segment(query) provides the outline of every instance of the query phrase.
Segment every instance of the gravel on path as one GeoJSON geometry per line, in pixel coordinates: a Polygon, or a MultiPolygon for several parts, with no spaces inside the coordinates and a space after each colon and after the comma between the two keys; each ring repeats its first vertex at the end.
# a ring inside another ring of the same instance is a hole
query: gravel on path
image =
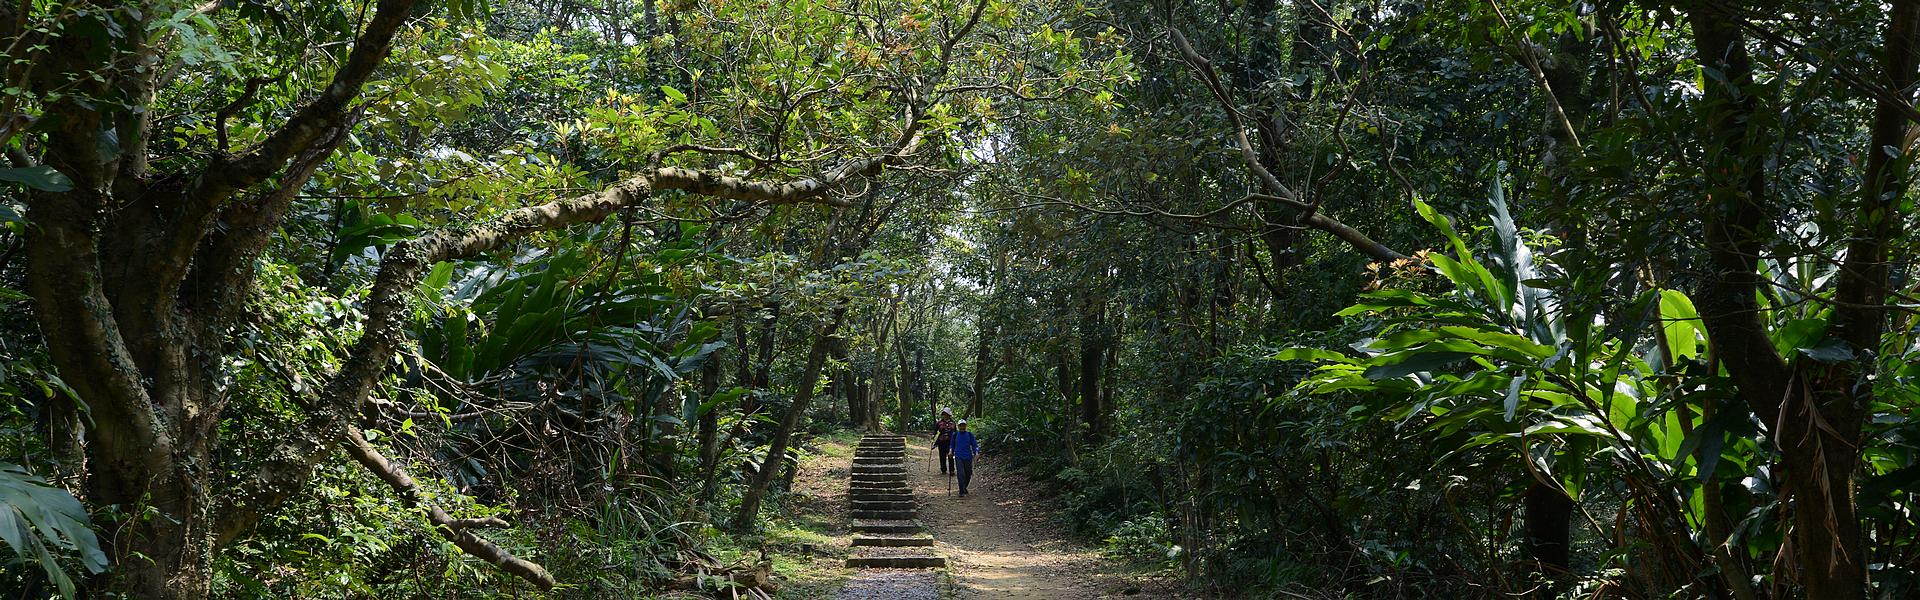
{"type": "Polygon", "coordinates": [[[938,600],[938,576],[931,570],[897,570],[868,570],[846,584],[835,596],[835,600],[938,600]]]}

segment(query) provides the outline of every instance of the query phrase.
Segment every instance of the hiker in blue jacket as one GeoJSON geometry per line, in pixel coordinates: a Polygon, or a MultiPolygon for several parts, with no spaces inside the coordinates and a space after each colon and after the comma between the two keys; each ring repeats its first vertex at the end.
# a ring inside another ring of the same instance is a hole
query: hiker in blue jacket
{"type": "Polygon", "coordinates": [[[978,441],[975,435],[967,429],[967,421],[963,419],[957,422],[957,428],[952,441],[952,449],[959,486],[959,495],[963,497],[967,494],[968,487],[973,471],[973,460],[980,453],[978,441]]]}

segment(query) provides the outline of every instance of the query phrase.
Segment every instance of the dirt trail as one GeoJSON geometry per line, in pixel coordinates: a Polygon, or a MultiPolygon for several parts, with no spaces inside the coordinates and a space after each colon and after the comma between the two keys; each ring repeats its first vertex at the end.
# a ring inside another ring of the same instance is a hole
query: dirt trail
{"type": "Polygon", "coordinates": [[[968,497],[948,496],[948,480],[935,469],[927,451],[931,441],[925,437],[908,438],[911,481],[921,502],[920,518],[937,540],[937,549],[949,558],[950,571],[955,588],[949,597],[968,600],[1030,599],[1075,600],[1106,598],[1180,598],[1164,580],[1126,575],[1119,566],[1089,549],[1068,541],[1063,530],[1051,520],[1053,507],[1042,498],[1038,485],[1006,467],[1003,458],[988,455],[978,462],[968,497]]]}

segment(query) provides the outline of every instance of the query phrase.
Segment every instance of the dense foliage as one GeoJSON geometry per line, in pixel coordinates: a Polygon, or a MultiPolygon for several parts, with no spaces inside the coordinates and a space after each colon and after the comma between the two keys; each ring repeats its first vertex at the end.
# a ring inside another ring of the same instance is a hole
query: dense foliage
{"type": "Polygon", "coordinates": [[[993,459],[1012,458],[1060,491],[1061,519],[1116,557],[1182,575],[1204,595],[1262,597],[1901,598],[1920,593],[1920,435],[1911,163],[1920,130],[1920,2],[1700,2],[885,0],[352,0],[341,2],[27,0],[0,5],[6,59],[0,105],[0,506],[1,586],[9,597],[638,597],[726,584],[699,575],[758,560],[811,435],[838,427],[924,431],[940,405],[974,420],[993,459]]]}

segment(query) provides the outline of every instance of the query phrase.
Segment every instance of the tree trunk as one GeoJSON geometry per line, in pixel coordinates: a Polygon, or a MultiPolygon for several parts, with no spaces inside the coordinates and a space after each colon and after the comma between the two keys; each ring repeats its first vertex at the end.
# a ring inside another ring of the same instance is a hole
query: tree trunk
{"type": "Polygon", "coordinates": [[[1062,402],[1061,411],[1063,426],[1060,435],[1064,450],[1070,464],[1078,465],[1078,441],[1082,438],[1077,433],[1078,425],[1078,411],[1076,405],[1076,396],[1079,392],[1073,369],[1073,360],[1070,356],[1070,348],[1060,347],[1053,352],[1059,394],[1062,402]]]}
{"type": "MultiPolygon", "coordinates": [[[[1540,574],[1544,580],[1550,581],[1570,574],[1571,543],[1570,536],[1575,507],[1574,501],[1559,490],[1535,481],[1522,496],[1524,510],[1522,527],[1524,537],[1523,546],[1530,562],[1529,569],[1540,574]]],[[[1553,593],[1544,591],[1542,597],[1553,597],[1553,593]]]]}
{"type": "Polygon", "coordinates": [[[1098,444],[1101,438],[1102,417],[1100,382],[1106,353],[1105,338],[1101,330],[1100,308],[1087,308],[1081,317],[1080,332],[1078,393],[1080,400],[1084,441],[1090,446],[1098,444]]]}
{"type": "Polygon", "coordinates": [[[897,361],[895,396],[895,432],[907,432],[910,428],[912,410],[911,380],[913,376],[905,347],[906,337],[904,333],[895,336],[895,353],[897,361]]]}
{"type": "Polygon", "coordinates": [[[105,574],[107,588],[137,598],[190,600],[208,597],[211,592],[214,539],[207,519],[211,503],[208,480],[195,480],[192,470],[171,464],[133,467],[124,464],[116,468],[96,454],[91,462],[95,470],[87,480],[88,501],[100,506],[115,505],[130,508],[133,514],[147,516],[132,519],[113,531],[112,538],[103,538],[116,569],[105,574]]]}
{"type": "MultiPolygon", "coordinates": [[[[1897,232],[1897,220],[1889,217],[1907,183],[1897,154],[1904,153],[1906,121],[1901,105],[1882,99],[1876,108],[1863,197],[1838,286],[1830,335],[1847,342],[1857,357],[1831,364],[1803,358],[1792,364],[1774,350],[1753,298],[1764,283],[1755,263],[1770,241],[1776,208],[1768,200],[1765,176],[1765,116],[1753,94],[1754,79],[1744,34],[1735,18],[1704,2],[1688,7],[1700,63],[1721,73],[1708,79],[1702,121],[1713,161],[1706,166],[1711,204],[1705,220],[1706,239],[1716,272],[1701,297],[1701,312],[1716,353],[1735,382],[1741,401],[1771,425],[1771,436],[1780,447],[1791,507],[1790,542],[1797,552],[1799,582],[1808,598],[1863,598],[1867,595],[1866,556],[1852,482],[1860,463],[1858,445],[1872,386],[1861,384],[1885,328],[1886,244],[1897,232]]],[[[1906,0],[1894,3],[1886,39],[1885,76],[1903,90],[1915,81],[1915,49],[1920,46],[1920,4],[1906,0]]]]}
{"type": "Polygon", "coordinates": [[[1119,346],[1113,342],[1121,338],[1119,334],[1110,332],[1101,372],[1102,381],[1099,421],[1101,425],[1099,432],[1103,438],[1112,433],[1115,427],[1114,418],[1116,403],[1114,399],[1116,392],[1115,380],[1118,362],[1119,346]]]}
{"type": "Polygon", "coordinates": [[[863,401],[865,405],[864,412],[867,420],[866,429],[872,432],[878,432],[882,430],[881,423],[881,396],[883,392],[884,386],[877,373],[870,373],[863,383],[863,401]]]}
{"type": "Polygon", "coordinates": [[[845,307],[835,310],[828,322],[821,327],[811,345],[792,404],[782,417],[770,441],[767,455],[751,479],[738,512],[731,525],[735,531],[750,531],[757,520],[760,507],[769,486],[785,459],[793,434],[811,401],[835,334],[845,317],[845,307]]]}
{"type": "Polygon", "coordinates": [[[838,375],[842,381],[836,387],[835,391],[839,398],[846,403],[848,411],[847,424],[851,427],[861,427],[864,423],[864,415],[862,411],[863,406],[858,395],[858,384],[853,380],[854,374],[850,369],[838,375]]]}
{"type": "Polygon", "coordinates": [[[881,409],[887,381],[891,376],[886,366],[888,358],[889,339],[897,321],[899,299],[889,299],[888,309],[884,317],[876,316],[878,331],[873,350],[872,375],[869,391],[867,413],[870,420],[869,431],[881,431],[880,420],[882,413],[881,409]]]}
{"type": "Polygon", "coordinates": [[[863,371],[856,371],[851,375],[853,379],[849,391],[849,404],[858,406],[859,418],[855,421],[855,425],[872,432],[872,418],[869,397],[871,387],[867,374],[863,371]]]}
{"type": "MultiPolygon", "coordinates": [[[[712,498],[716,491],[715,473],[719,454],[717,431],[717,418],[721,407],[716,404],[712,404],[700,412],[697,437],[699,449],[699,472],[703,479],[700,499],[712,498]]],[[[710,359],[702,367],[700,386],[700,404],[707,405],[718,392],[721,374],[720,361],[710,359]]]]}
{"type": "Polygon", "coordinates": [[[830,358],[833,363],[839,365],[832,375],[828,390],[832,398],[836,401],[845,403],[848,410],[848,418],[846,422],[849,426],[857,425],[858,421],[851,392],[853,376],[853,370],[849,363],[850,353],[849,341],[844,338],[837,338],[830,352],[830,358]]]}
{"type": "Polygon", "coordinates": [[[760,389],[765,389],[770,385],[771,373],[777,334],[777,326],[781,313],[779,304],[774,304],[770,310],[770,315],[762,325],[762,329],[758,342],[758,354],[757,367],[754,371],[751,386],[760,389]]]}
{"type": "Polygon", "coordinates": [[[965,418],[973,418],[979,416],[983,408],[983,399],[988,382],[991,378],[995,369],[993,365],[991,351],[995,329],[986,324],[986,315],[980,315],[981,329],[977,332],[976,353],[974,364],[973,383],[969,390],[969,404],[964,413],[965,418]]]}

